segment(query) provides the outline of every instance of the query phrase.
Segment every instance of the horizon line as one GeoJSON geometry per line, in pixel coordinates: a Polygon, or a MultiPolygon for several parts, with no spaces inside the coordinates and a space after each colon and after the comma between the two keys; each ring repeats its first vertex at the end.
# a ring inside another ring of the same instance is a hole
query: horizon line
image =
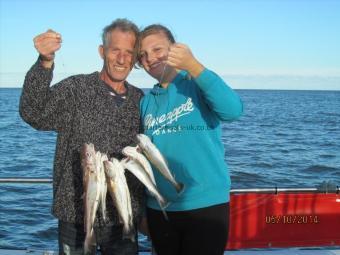
{"type": "MultiPolygon", "coordinates": [[[[340,87],[339,89],[298,89],[280,88],[232,88],[235,90],[251,90],[268,91],[313,91],[334,92],[338,92],[340,91],[340,87]]],[[[22,87],[4,87],[0,86],[0,89],[22,89],[22,87]]],[[[141,88],[137,87],[138,88],[143,90],[144,89],[152,90],[152,87],[145,87],[141,88]]]]}

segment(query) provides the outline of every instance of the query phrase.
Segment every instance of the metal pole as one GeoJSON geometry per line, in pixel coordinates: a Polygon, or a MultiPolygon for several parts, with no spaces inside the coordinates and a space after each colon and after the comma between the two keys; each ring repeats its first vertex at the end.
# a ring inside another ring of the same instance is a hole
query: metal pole
{"type": "Polygon", "coordinates": [[[229,192],[234,193],[271,193],[288,192],[315,192],[319,190],[316,188],[252,188],[246,189],[246,188],[244,189],[233,189],[229,192]]]}
{"type": "MultiPolygon", "coordinates": [[[[230,193],[234,194],[247,193],[270,193],[275,194],[283,192],[301,192],[324,193],[335,193],[339,194],[340,192],[340,187],[333,184],[334,185],[328,185],[327,183],[324,185],[319,186],[321,187],[311,188],[276,188],[278,187],[272,188],[253,188],[235,189],[231,189],[230,193]]],[[[21,178],[11,177],[7,177],[5,178],[0,178],[0,183],[17,184],[21,183],[24,184],[50,184],[54,181],[50,178],[21,178]]]]}

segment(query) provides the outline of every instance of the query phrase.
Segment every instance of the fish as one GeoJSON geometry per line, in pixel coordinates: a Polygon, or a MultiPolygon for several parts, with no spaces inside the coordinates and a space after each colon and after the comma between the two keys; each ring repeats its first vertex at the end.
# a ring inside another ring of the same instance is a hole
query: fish
{"type": "Polygon", "coordinates": [[[135,231],[133,223],[133,217],[130,194],[126,179],[124,173],[125,171],[119,160],[115,158],[111,158],[110,161],[104,160],[105,172],[106,177],[108,190],[112,198],[113,202],[117,209],[120,221],[123,225],[123,239],[129,239],[135,243],[135,231]]]}
{"type": "Polygon", "coordinates": [[[97,165],[99,173],[100,189],[101,187],[100,196],[100,202],[101,208],[100,206],[102,216],[105,223],[106,219],[106,201],[107,189],[107,185],[104,167],[103,161],[108,160],[107,154],[99,152],[96,152],[96,157],[97,165]]]}
{"type": "Polygon", "coordinates": [[[159,204],[167,220],[167,216],[164,209],[170,204],[167,201],[161,194],[158,190],[156,186],[152,181],[149,175],[148,174],[140,164],[133,159],[127,158],[122,158],[121,162],[125,169],[126,169],[131,172],[134,176],[141,181],[151,194],[155,197],[159,204]]]}
{"type": "Polygon", "coordinates": [[[97,162],[97,157],[94,146],[93,144],[83,144],[81,151],[81,164],[83,172],[83,181],[84,195],[83,193],[84,209],[85,213],[84,218],[84,230],[86,233],[84,244],[84,250],[85,254],[90,253],[93,247],[90,246],[96,246],[96,239],[93,227],[99,203],[101,190],[100,178],[100,174],[99,168],[97,162]]]}
{"type": "Polygon", "coordinates": [[[138,145],[139,147],[148,159],[159,171],[175,188],[177,193],[179,194],[183,192],[184,188],[184,184],[177,182],[171,172],[165,159],[157,147],[152,142],[149,137],[143,134],[139,134],[137,135],[138,145]]]}
{"type": "Polygon", "coordinates": [[[149,162],[146,157],[142,154],[139,147],[138,146],[134,147],[130,146],[126,146],[122,151],[122,154],[130,158],[135,160],[137,162],[142,166],[149,176],[154,185],[156,185],[156,183],[152,168],[149,162]]]}

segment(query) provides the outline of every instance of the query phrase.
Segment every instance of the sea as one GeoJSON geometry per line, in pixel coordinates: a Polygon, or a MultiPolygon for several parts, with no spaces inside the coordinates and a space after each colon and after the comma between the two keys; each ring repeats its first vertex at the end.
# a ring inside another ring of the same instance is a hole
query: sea
{"type": "MultiPolygon", "coordinates": [[[[307,188],[321,186],[324,182],[340,186],[340,91],[245,90],[237,90],[244,103],[244,114],[239,120],[229,123],[223,123],[223,141],[225,148],[225,158],[230,170],[233,189],[240,188],[257,188],[292,187],[307,188]]],[[[51,184],[12,184],[0,183],[0,249],[24,249],[57,250],[57,220],[51,215],[52,189],[51,184]]],[[[56,138],[56,134],[52,132],[36,131],[21,119],[18,112],[18,105],[21,92],[21,88],[0,88],[0,178],[12,177],[51,178],[56,138]]],[[[147,248],[151,245],[145,236],[139,234],[139,244],[141,248],[147,248]]]]}

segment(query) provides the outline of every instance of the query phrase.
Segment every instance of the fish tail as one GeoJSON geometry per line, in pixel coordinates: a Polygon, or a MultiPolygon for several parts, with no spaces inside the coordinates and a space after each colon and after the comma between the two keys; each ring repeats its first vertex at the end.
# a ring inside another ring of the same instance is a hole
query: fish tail
{"type": "Polygon", "coordinates": [[[105,223],[106,219],[106,197],[103,197],[101,201],[101,214],[104,221],[105,223]]]}
{"type": "Polygon", "coordinates": [[[165,220],[169,221],[168,215],[167,214],[165,210],[163,209],[165,208],[161,208],[162,210],[162,212],[164,216],[165,220]]]}
{"type": "Polygon", "coordinates": [[[124,224],[123,229],[123,239],[129,239],[133,242],[137,241],[135,237],[136,233],[133,226],[129,225],[125,226],[124,224]]]}
{"type": "Polygon", "coordinates": [[[166,212],[165,209],[166,208],[168,207],[170,203],[168,202],[164,199],[157,199],[162,211],[164,216],[167,221],[168,219],[168,217],[166,212]]]}
{"type": "Polygon", "coordinates": [[[93,247],[94,246],[96,245],[96,240],[95,235],[93,229],[89,232],[91,233],[86,233],[86,236],[84,244],[84,253],[85,255],[87,254],[91,254],[93,247]]]}
{"type": "Polygon", "coordinates": [[[163,198],[156,198],[161,208],[164,209],[168,207],[170,203],[162,197],[163,198]]]}
{"type": "Polygon", "coordinates": [[[179,195],[180,195],[184,192],[185,188],[185,185],[182,183],[178,183],[175,185],[176,191],[178,194],[179,195]]]}

